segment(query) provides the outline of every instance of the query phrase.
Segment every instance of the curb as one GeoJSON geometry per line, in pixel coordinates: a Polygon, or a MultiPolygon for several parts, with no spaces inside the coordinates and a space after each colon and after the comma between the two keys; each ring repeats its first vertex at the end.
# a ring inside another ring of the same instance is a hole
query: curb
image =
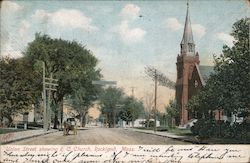
{"type": "MultiPolygon", "coordinates": [[[[187,142],[195,144],[201,144],[199,142],[187,139],[177,138],[165,135],[159,135],[155,133],[152,133],[135,130],[131,130],[133,131],[146,134],[154,135],[164,137],[170,138],[175,140],[179,140],[185,142],[187,142]]],[[[201,143],[204,144],[209,144],[207,143],[201,143]]]]}
{"type": "Polygon", "coordinates": [[[52,133],[59,132],[59,130],[54,130],[56,131],[47,132],[35,135],[25,137],[16,139],[14,140],[12,140],[4,142],[0,142],[0,145],[3,145],[15,142],[27,139],[41,136],[46,135],[52,133]]]}

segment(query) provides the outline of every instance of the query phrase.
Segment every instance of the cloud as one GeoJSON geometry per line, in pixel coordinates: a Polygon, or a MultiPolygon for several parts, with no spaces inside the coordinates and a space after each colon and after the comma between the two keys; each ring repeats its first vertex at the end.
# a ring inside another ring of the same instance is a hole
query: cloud
{"type": "Polygon", "coordinates": [[[180,29],[184,27],[183,26],[178,20],[179,19],[173,18],[168,18],[166,22],[167,24],[167,28],[169,28],[175,31],[180,29]]]}
{"type": "Polygon", "coordinates": [[[146,33],[146,31],[140,28],[130,28],[128,22],[129,21],[122,21],[120,25],[118,27],[118,32],[120,35],[123,41],[127,43],[132,43],[141,41],[146,33]]]}
{"type": "Polygon", "coordinates": [[[134,20],[139,17],[140,8],[136,5],[132,4],[128,4],[122,9],[121,14],[121,16],[125,19],[134,20]]]}
{"type": "Polygon", "coordinates": [[[72,9],[73,10],[62,9],[56,12],[51,15],[51,20],[53,23],[63,27],[81,28],[86,30],[88,31],[92,31],[97,30],[97,27],[92,26],[91,23],[92,19],[87,17],[80,12],[80,11],[72,9]]]}
{"type": "MultiPolygon", "coordinates": [[[[177,31],[184,28],[184,25],[181,24],[177,18],[168,18],[166,22],[166,24],[167,28],[168,28],[174,31],[177,31]]],[[[204,36],[206,33],[206,29],[203,25],[199,24],[192,24],[191,26],[192,28],[193,33],[194,31],[194,35],[200,38],[204,36]]]]}
{"type": "Polygon", "coordinates": [[[35,17],[33,18],[40,20],[44,22],[44,21],[48,20],[48,19],[50,15],[50,14],[45,11],[46,10],[39,9],[37,10],[36,10],[35,14],[31,17],[35,17]]]}
{"type": "Polygon", "coordinates": [[[16,3],[11,1],[5,1],[1,2],[1,9],[2,11],[15,12],[20,11],[24,8],[23,7],[16,3]]]}
{"type": "Polygon", "coordinates": [[[206,29],[203,25],[199,24],[192,24],[192,29],[196,37],[197,36],[200,38],[204,36],[206,32],[206,29]]]}
{"type": "Polygon", "coordinates": [[[71,9],[61,9],[57,11],[52,13],[48,13],[44,10],[36,10],[35,15],[34,13],[33,17],[42,21],[50,20],[53,24],[61,27],[70,28],[78,28],[82,29],[86,31],[94,31],[98,30],[98,28],[94,26],[91,25],[92,19],[86,16],[81,12],[79,10],[71,9]]]}
{"type": "Polygon", "coordinates": [[[224,42],[222,43],[224,43],[230,47],[234,46],[233,45],[234,40],[235,41],[234,37],[226,33],[220,32],[221,33],[216,33],[216,38],[222,41],[224,42]]]}
{"type": "Polygon", "coordinates": [[[20,58],[24,56],[22,55],[21,51],[18,51],[12,50],[10,51],[4,51],[0,56],[6,57],[7,56],[11,58],[20,58]]]}
{"type": "Polygon", "coordinates": [[[21,26],[19,30],[19,33],[22,38],[26,38],[28,34],[28,30],[30,26],[30,23],[25,20],[24,19],[21,23],[21,26]]]}
{"type": "Polygon", "coordinates": [[[121,23],[117,26],[115,27],[115,31],[119,34],[122,40],[126,43],[133,43],[142,41],[146,33],[146,31],[139,27],[135,28],[130,27],[130,23],[136,20],[139,16],[140,9],[137,5],[131,4],[127,4],[121,11],[120,15],[122,18],[122,19],[121,23]]]}
{"type": "Polygon", "coordinates": [[[7,56],[13,58],[19,58],[23,56],[21,51],[17,50],[14,50],[12,46],[10,41],[9,41],[5,44],[5,48],[4,49],[6,50],[1,49],[1,53],[0,56],[4,56],[2,57],[7,56]]]}

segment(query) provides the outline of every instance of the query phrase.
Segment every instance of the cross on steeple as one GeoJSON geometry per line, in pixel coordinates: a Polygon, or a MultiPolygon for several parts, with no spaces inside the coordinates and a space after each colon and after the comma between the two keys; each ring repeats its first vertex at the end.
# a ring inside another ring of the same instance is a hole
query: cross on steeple
{"type": "Polygon", "coordinates": [[[185,24],[184,29],[183,37],[181,43],[181,55],[195,55],[195,45],[194,43],[192,31],[190,18],[189,13],[189,1],[187,1],[187,8],[185,24]]]}

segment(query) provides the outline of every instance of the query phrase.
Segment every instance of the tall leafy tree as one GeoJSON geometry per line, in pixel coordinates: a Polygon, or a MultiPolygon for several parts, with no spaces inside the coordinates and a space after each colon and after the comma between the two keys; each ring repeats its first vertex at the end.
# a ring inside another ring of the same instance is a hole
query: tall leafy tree
{"type": "Polygon", "coordinates": [[[206,113],[208,115],[209,110],[222,109],[227,112],[249,112],[250,104],[250,65],[249,30],[250,18],[243,18],[233,24],[233,29],[231,35],[235,38],[234,44],[231,48],[226,45],[223,46],[223,53],[219,56],[215,58],[215,73],[211,75],[205,86],[200,93],[189,102],[189,108],[199,110],[197,111],[203,114],[206,113]]]}
{"type": "MultiPolygon", "coordinates": [[[[59,110],[61,113],[61,121],[62,123],[63,101],[64,97],[74,94],[74,86],[72,84],[78,83],[83,81],[79,81],[79,76],[82,79],[87,79],[91,76],[89,74],[94,72],[100,75],[100,71],[96,67],[98,62],[97,58],[93,55],[91,51],[87,50],[84,46],[79,43],[75,41],[68,41],[60,39],[53,39],[46,35],[42,35],[38,33],[35,37],[35,40],[29,43],[28,47],[24,53],[26,59],[34,65],[38,62],[42,60],[45,64],[46,70],[46,76],[50,76],[52,74],[54,78],[57,78],[59,86],[58,86],[56,91],[53,96],[54,104],[60,108],[59,110]]],[[[57,114],[55,114],[55,122],[57,122],[57,114]]],[[[83,85],[84,89],[90,85],[83,85]]]]}
{"type": "Polygon", "coordinates": [[[37,99],[41,92],[41,87],[39,87],[41,82],[38,77],[40,73],[36,73],[33,69],[33,66],[28,62],[22,58],[16,59],[6,57],[2,57],[0,60],[0,77],[1,75],[0,82],[0,124],[2,121],[3,117],[8,118],[10,124],[13,122],[13,117],[19,113],[24,114],[22,113],[26,112],[31,109],[32,104],[35,104],[37,99]]]}
{"type": "Polygon", "coordinates": [[[115,127],[115,125],[118,119],[118,114],[120,111],[120,107],[122,104],[124,100],[124,93],[122,89],[113,87],[109,87],[103,91],[99,98],[100,102],[100,106],[101,112],[106,117],[106,121],[108,122],[109,127],[115,127]]]}
{"type": "Polygon", "coordinates": [[[123,105],[120,113],[121,119],[127,122],[128,124],[128,122],[132,122],[133,126],[134,125],[134,121],[138,118],[143,111],[144,109],[143,103],[140,101],[139,101],[133,97],[126,97],[123,103],[123,105]]]}
{"type": "Polygon", "coordinates": [[[223,109],[230,111],[238,111],[242,109],[247,110],[250,108],[250,53],[249,30],[250,18],[244,18],[234,23],[231,35],[235,38],[234,44],[231,48],[225,45],[223,48],[223,53],[218,57],[214,59],[216,64],[215,69],[216,74],[213,78],[217,85],[214,90],[214,92],[217,87],[220,91],[218,94],[218,103],[223,106],[223,109]]]}
{"type": "Polygon", "coordinates": [[[169,103],[169,105],[165,107],[166,115],[168,120],[170,121],[167,123],[172,125],[170,126],[173,127],[177,124],[176,123],[178,124],[179,122],[180,113],[178,108],[177,107],[176,101],[172,100],[169,103]]]}
{"type": "Polygon", "coordinates": [[[84,128],[86,121],[86,117],[88,113],[89,108],[93,106],[95,101],[97,100],[97,98],[101,91],[102,90],[100,86],[92,84],[92,80],[99,80],[101,76],[100,73],[96,73],[96,71],[95,71],[91,73],[90,72],[88,78],[81,76],[79,77],[79,81],[75,83],[72,83],[73,89],[73,94],[68,97],[68,101],[69,100],[71,105],[77,112],[80,118],[82,128],[83,126],[84,128]]]}

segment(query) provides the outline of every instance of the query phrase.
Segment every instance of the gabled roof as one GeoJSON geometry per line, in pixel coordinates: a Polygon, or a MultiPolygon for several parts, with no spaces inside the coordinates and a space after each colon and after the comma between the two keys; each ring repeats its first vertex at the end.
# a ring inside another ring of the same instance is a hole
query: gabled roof
{"type": "Polygon", "coordinates": [[[200,68],[201,75],[204,80],[207,80],[209,77],[214,71],[214,67],[213,66],[209,66],[199,65],[199,70],[200,68]]]}
{"type": "Polygon", "coordinates": [[[202,85],[205,85],[207,80],[208,80],[209,76],[214,72],[214,68],[213,66],[209,66],[201,65],[196,64],[195,66],[196,66],[198,73],[202,83],[202,85]]]}

